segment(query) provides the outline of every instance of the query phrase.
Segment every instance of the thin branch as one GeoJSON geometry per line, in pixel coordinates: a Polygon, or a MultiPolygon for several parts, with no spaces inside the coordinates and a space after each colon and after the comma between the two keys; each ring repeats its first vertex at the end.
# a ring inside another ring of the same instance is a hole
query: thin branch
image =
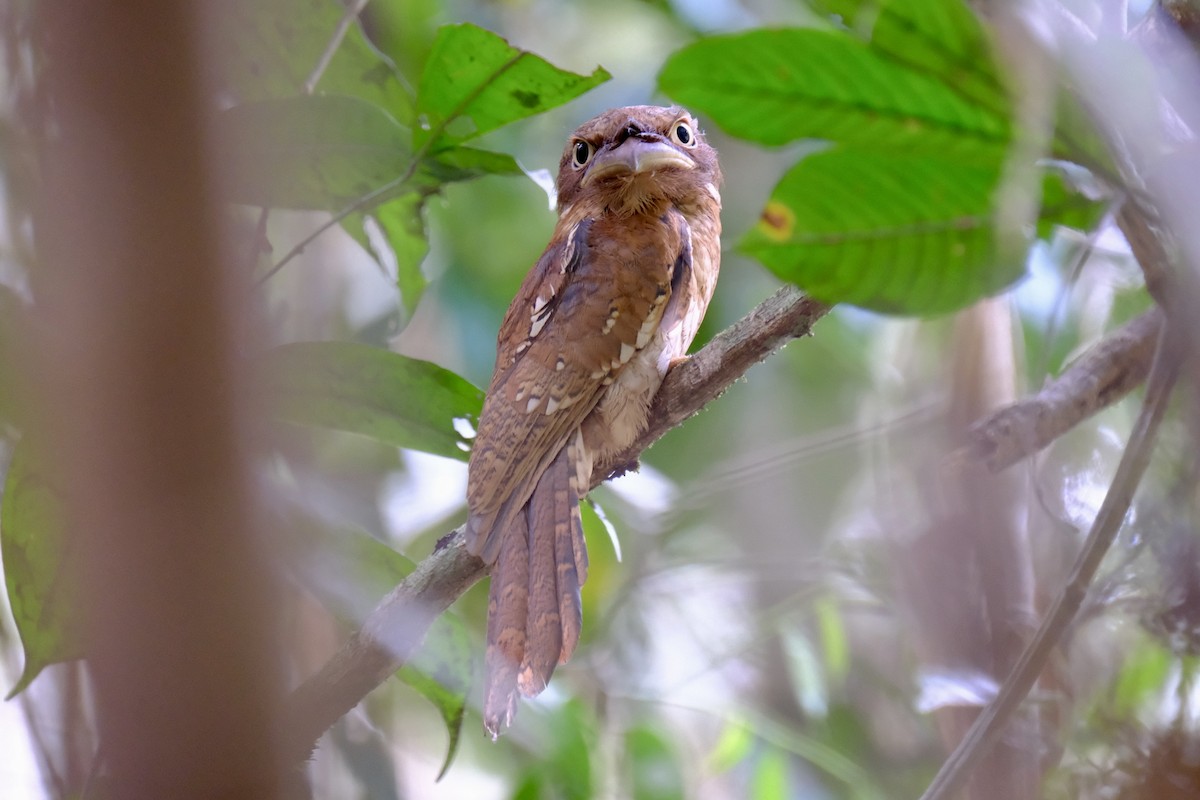
{"type": "MultiPolygon", "coordinates": [[[[411,656],[434,619],[487,572],[483,563],[465,550],[461,527],[443,539],[433,553],[419,564],[416,570],[382,600],[363,625],[319,671],[294,691],[286,710],[286,756],[293,760],[309,756],[321,734],[392,674],[411,656]]],[[[808,335],[814,323],[827,313],[830,307],[810,299],[793,287],[784,287],[690,358],[675,365],[667,376],[652,406],[649,426],[628,451],[593,470],[592,487],[604,481],[617,468],[630,465],[651,443],[711,402],[750,368],[795,338],[808,335]]]]}
{"type": "Polygon", "coordinates": [[[997,472],[1040,450],[1079,423],[1119,400],[1143,382],[1148,374],[1156,340],[1162,327],[1163,314],[1155,307],[1131,321],[1106,337],[1035,395],[1003,408],[973,425],[970,429],[968,451],[973,458],[983,461],[992,472],[997,472]]]}
{"type": "Polygon", "coordinates": [[[404,173],[397,178],[362,196],[335,214],[297,244],[255,284],[261,286],[298,255],[319,236],[354,213],[372,207],[375,202],[388,195],[399,190],[411,181],[420,165],[430,154],[449,124],[463,113],[482,93],[526,55],[525,51],[519,51],[470,92],[437,124],[429,131],[422,145],[413,156],[404,173]]]}
{"type": "Polygon", "coordinates": [[[304,83],[303,90],[304,94],[311,95],[325,70],[328,66],[350,27],[366,6],[369,0],[356,0],[353,4],[347,7],[312,72],[304,83]]]}
{"type": "Polygon", "coordinates": [[[1047,613],[1042,624],[993,702],[986,707],[935,777],[920,800],[948,800],[964,787],[972,769],[999,737],[1043,670],[1062,634],[1078,612],[1097,569],[1119,530],[1150,459],[1157,432],[1179,371],[1180,347],[1168,326],[1160,332],[1143,405],[1112,482],[1067,584],[1047,613]]]}

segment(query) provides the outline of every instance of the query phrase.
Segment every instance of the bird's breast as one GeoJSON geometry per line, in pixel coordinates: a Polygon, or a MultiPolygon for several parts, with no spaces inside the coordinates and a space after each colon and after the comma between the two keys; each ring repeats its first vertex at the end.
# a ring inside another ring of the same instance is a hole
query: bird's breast
{"type": "Polygon", "coordinates": [[[719,206],[701,209],[694,214],[682,214],[687,224],[683,227],[686,240],[684,247],[690,254],[690,262],[682,275],[658,327],[648,342],[619,373],[583,426],[584,442],[594,461],[601,461],[629,447],[645,427],[650,406],[672,362],[686,354],[699,329],[716,284],[720,258],[720,233],[719,206]]]}

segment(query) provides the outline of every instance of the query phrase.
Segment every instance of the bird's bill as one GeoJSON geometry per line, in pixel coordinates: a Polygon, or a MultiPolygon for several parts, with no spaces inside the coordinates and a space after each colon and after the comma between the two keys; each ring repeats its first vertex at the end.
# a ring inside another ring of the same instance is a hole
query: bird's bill
{"type": "Polygon", "coordinates": [[[677,169],[692,169],[694,165],[691,159],[667,142],[629,138],[616,148],[597,155],[590,165],[581,182],[582,187],[602,178],[620,175],[637,175],[670,168],[677,169]]]}

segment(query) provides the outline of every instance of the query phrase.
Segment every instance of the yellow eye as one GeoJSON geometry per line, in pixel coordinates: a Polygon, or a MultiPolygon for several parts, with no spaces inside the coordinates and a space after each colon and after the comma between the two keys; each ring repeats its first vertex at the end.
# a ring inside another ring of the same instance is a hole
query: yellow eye
{"type": "Polygon", "coordinates": [[[594,152],[594,149],[591,144],[583,140],[576,140],[573,146],[573,165],[577,168],[584,166],[591,158],[594,152]]]}
{"type": "Polygon", "coordinates": [[[671,137],[673,141],[688,148],[695,147],[696,143],[696,136],[692,128],[689,123],[681,119],[673,124],[671,132],[671,137]]]}

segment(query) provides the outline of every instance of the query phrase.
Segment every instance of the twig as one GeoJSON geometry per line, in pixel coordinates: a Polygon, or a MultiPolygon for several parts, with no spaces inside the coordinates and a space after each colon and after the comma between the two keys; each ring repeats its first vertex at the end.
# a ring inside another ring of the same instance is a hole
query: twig
{"type": "Polygon", "coordinates": [[[334,32],[303,87],[304,94],[311,95],[324,71],[328,66],[350,27],[370,0],[356,0],[353,4],[346,8],[334,32]]]}
{"type": "MultiPolygon", "coordinates": [[[[309,756],[322,733],[397,670],[419,645],[433,619],[487,573],[482,561],[466,552],[461,527],[448,535],[418,568],[384,598],[364,624],[317,673],[295,690],[286,709],[286,756],[293,761],[309,756]]],[[[616,467],[630,463],[653,442],[721,394],[751,366],[767,357],[792,339],[809,334],[813,324],[828,312],[829,307],[810,299],[793,287],[784,287],[694,355],[671,370],[656,397],[648,428],[631,448],[611,463],[599,464],[593,472],[592,487],[604,481],[616,467]]]]}
{"type": "Polygon", "coordinates": [[[404,173],[397,178],[362,196],[341,210],[298,243],[277,263],[257,281],[256,285],[261,286],[299,254],[320,235],[338,224],[353,213],[371,207],[376,201],[408,184],[425,158],[429,156],[450,122],[463,113],[482,93],[526,55],[525,51],[519,51],[470,92],[437,124],[430,130],[423,144],[414,154],[404,173]]]}
{"type": "Polygon", "coordinates": [[[1149,370],[1155,342],[1162,326],[1163,314],[1155,307],[1131,321],[1105,338],[1035,395],[999,410],[970,428],[968,449],[971,457],[983,461],[993,473],[999,471],[1040,450],[1080,422],[1119,400],[1144,381],[1149,370]]]}
{"type": "Polygon", "coordinates": [[[1180,357],[1178,343],[1168,326],[1161,329],[1142,407],[1112,482],[1067,584],[1047,613],[1042,624],[993,702],[986,707],[937,774],[920,800],[948,800],[964,786],[972,769],[1002,732],[1036,681],[1063,633],[1075,616],[1086,596],[1088,587],[1120,527],[1150,459],[1157,431],[1177,377],[1180,357]]]}

